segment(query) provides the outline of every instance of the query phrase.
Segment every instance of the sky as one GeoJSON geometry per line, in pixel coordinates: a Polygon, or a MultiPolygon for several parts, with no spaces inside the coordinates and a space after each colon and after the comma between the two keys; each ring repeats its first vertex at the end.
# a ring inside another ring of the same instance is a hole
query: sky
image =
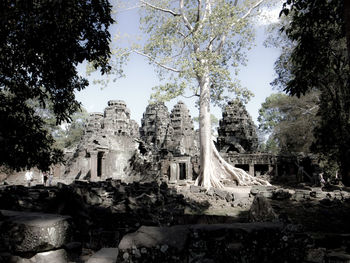
{"type": "MultiPolygon", "coordinates": [[[[86,77],[85,72],[86,66],[83,64],[78,67],[78,72],[89,79],[90,85],[84,90],[76,93],[77,100],[81,102],[84,108],[89,112],[103,112],[109,100],[121,100],[125,101],[127,106],[130,110],[131,116],[140,125],[142,116],[148,104],[149,97],[152,92],[152,87],[159,84],[159,80],[152,65],[149,65],[147,60],[143,57],[136,54],[132,54],[128,63],[124,67],[125,78],[121,78],[105,87],[93,83],[94,78],[99,78],[95,73],[93,77],[86,77]]],[[[273,92],[270,83],[274,78],[274,72],[273,65],[279,54],[279,50],[272,48],[267,48],[262,44],[266,38],[267,34],[265,30],[268,23],[274,21],[278,18],[279,8],[267,11],[270,15],[268,20],[260,21],[256,27],[256,33],[255,46],[247,53],[248,57],[248,61],[247,66],[241,67],[239,76],[242,86],[246,87],[253,92],[255,96],[250,100],[246,107],[252,117],[253,121],[257,124],[258,111],[265,99],[273,92]]],[[[114,15],[118,23],[112,27],[111,31],[112,35],[118,34],[123,35],[127,35],[131,38],[140,36],[139,25],[139,18],[137,8],[122,10],[114,15]]],[[[190,111],[192,117],[198,116],[198,111],[193,100],[181,97],[166,103],[170,113],[174,105],[180,100],[186,104],[190,111]]],[[[217,107],[211,107],[211,112],[219,119],[221,119],[221,109],[217,107]]]]}

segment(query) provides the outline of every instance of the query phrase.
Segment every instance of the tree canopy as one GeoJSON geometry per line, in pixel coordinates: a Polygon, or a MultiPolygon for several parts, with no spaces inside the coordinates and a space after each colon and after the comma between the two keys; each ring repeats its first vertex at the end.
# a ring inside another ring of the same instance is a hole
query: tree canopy
{"type": "Polygon", "coordinates": [[[35,166],[44,170],[51,164],[61,160],[62,152],[53,148],[54,139],[44,127],[44,123],[31,104],[29,100],[38,100],[42,108],[46,108],[45,101],[50,100],[57,124],[63,121],[70,121],[70,115],[79,109],[79,104],[75,99],[74,92],[84,89],[88,85],[88,81],[77,74],[76,66],[86,60],[91,62],[95,68],[100,68],[102,74],[109,70],[108,60],[110,56],[109,42],[110,38],[109,27],[113,22],[111,15],[111,6],[107,0],[89,1],[82,0],[64,1],[1,1],[0,8],[0,137],[0,164],[15,169],[29,168],[35,166]]]}
{"type": "Polygon", "coordinates": [[[197,1],[179,0],[175,1],[169,0],[156,1],[150,0],[146,1],[140,0],[141,4],[146,8],[142,15],[142,28],[148,37],[142,47],[134,51],[148,58],[152,64],[156,65],[160,78],[167,81],[164,85],[156,86],[152,98],[159,101],[169,100],[190,91],[199,98],[200,174],[195,183],[207,187],[222,187],[221,180],[227,178],[231,178],[239,184],[267,184],[251,176],[240,169],[233,167],[224,161],[217,151],[211,139],[210,106],[211,102],[219,104],[227,100],[231,100],[233,96],[245,101],[252,93],[247,89],[240,86],[238,80],[231,75],[231,71],[237,74],[239,65],[246,64],[246,52],[252,44],[253,34],[250,17],[265,0],[250,1],[202,0],[197,1]]]}
{"type": "Polygon", "coordinates": [[[276,154],[281,153],[296,153],[300,152],[309,153],[311,145],[315,142],[314,133],[314,129],[318,123],[318,118],[315,114],[318,112],[319,94],[318,92],[312,92],[298,98],[294,96],[292,97],[282,93],[273,94],[266,98],[259,111],[259,115],[258,119],[259,123],[259,129],[266,134],[270,134],[266,144],[265,150],[276,154]]]}
{"type": "Polygon", "coordinates": [[[345,184],[350,184],[350,171],[349,167],[350,159],[350,125],[350,113],[349,64],[347,52],[343,1],[333,0],[295,0],[285,2],[282,12],[290,17],[290,24],[283,28],[287,36],[295,45],[290,55],[290,78],[286,83],[285,90],[290,94],[299,96],[309,91],[318,90],[320,94],[319,110],[317,114],[321,120],[315,128],[315,135],[316,141],[313,146],[313,150],[325,156],[329,159],[338,161],[345,184]]]}

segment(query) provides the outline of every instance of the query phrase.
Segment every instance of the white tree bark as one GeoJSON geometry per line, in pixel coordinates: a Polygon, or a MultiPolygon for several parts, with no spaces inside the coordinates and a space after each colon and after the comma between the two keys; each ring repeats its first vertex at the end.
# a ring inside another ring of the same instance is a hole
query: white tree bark
{"type": "Polygon", "coordinates": [[[199,120],[200,126],[199,132],[200,138],[200,173],[195,183],[208,189],[212,187],[217,188],[223,188],[222,180],[227,179],[235,181],[237,185],[245,186],[250,185],[270,185],[270,183],[266,181],[250,175],[242,169],[234,167],[227,162],[221,157],[214,144],[211,138],[210,102],[210,81],[209,74],[205,74],[202,78],[199,79],[200,91],[200,122],[199,120]]]}

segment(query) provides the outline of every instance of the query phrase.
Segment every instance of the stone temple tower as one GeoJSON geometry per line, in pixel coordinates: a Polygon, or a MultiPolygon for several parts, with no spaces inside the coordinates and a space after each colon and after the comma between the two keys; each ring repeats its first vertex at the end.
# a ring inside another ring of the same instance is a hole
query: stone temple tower
{"type": "Polygon", "coordinates": [[[256,132],[256,127],[245,107],[241,101],[237,100],[232,100],[234,101],[229,102],[223,111],[222,118],[219,123],[218,136],[217,144],[219,151],[226,153],[232,152],[243,153],[251,153],[256,152],[258,145],[258,138],[256,132]]]}
{"type": "Polygon", "coordinates": [[[157,149],[161,149],[164,147],[164,143],[169,132],[170,122],[170,118],[169,114],[168,109],[163,103],[156,103],[148,105],[141,121],[141,125],[140,132],[141,139],[147,143],[151,144],[157,149]]]}
{"type": "Polygon", "coordinates": [[[191,155],[195,153],[195,135],[193,121],[189,113],[189,111],[185,104],[180,100],[174,107],[171,112],[170,117],[170,121],[172,129],[168,137],[167,144],[167,148],[176,155],[191,155]]]}

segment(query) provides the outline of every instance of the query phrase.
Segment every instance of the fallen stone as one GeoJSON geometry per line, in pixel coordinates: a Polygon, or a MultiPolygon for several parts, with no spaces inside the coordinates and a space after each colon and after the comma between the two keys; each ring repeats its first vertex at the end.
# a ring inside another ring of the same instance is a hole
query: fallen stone
{"type": "Polygon", "coordinates": [[[278,217],[277,216],[273,210],[273,209],[270,203],[263,195],[259,194],[257,195],[256,195],[251,206],[249,213],[249,220],[252,222],[269,222],[276,221],[278,217]]]}
{"type": "Polygon", "coordinates": [[[201,187],[200,186],[192,185],[190,187],[190,192],[193,193],[200,193],[201,191],[201,187]]]}
{"type": "Polygon", "coordinates": [[[187,241],[189,232],[188,226],[184,225],[183,226],[179,225],[180,226],[164,227],[142,226],[135,232],[124,236],[119,245],[119,249],[122,250],[132,249],[133,244],[137,248],[141,247],[152,248],[159,246],[166,245],[179,251],[183,250],[187,241]]]}
{"type": "Polygon", "coordinates": [[[44,252],[38,253],[34,256],[30,258],[24,258],[17,256],[13,256],[9,259],[10,261],[8,262],[25,263],[67,263],[68,261],[67,254],[65,250],[63,249],[58,249],[60,250],[55,250],[44,252]]]}
{"type": "Polygon", "coordinates": [[[93,255],[87,262],[88,263],[113,263],[117,262],[118,254],[118,249],[116,248],[102,248],[93,255]]]}
{"type": "Polygon", "coordinates": [[[334,251],[329,253],[325,256],[328,261],[325,262],[330,262],[345,263],[349,263],[350,261],[350,254],[347,253],[343,251],[334,251]]]}
{"type": "Polygon", "coordinates": [[[54,214],[35,213],[11,211],[7,210],[1,210],[2,214],[6,218],[0,226],[0,237],[4,242],[8,250],[14,254],[28,252],[39,252],[61,248],[65,243],[69,243],[71,238],[70,227],[70,222],[71,218],[69,216],[65,216],[54,214]]]}
{"type": "Polygon", "coordinates": [[[214,194],[218,197],[223,200],[225,200],[227,193],[228,192],[215,188],[214,189],[214,194]]]}
{"type": "Polygon", "coordinates": [[[289,192],[282,189],[278,189],[278,190],[272,192],[272,199],[279,200],[283,200],[288,199],[292,196],[291,195],[289,192]]]}
{"type": "Polygon", "coordinates": [[[306,253],[306,260],[307,262],[318,263],[323,263],[325,260],[326,249],[324,248],[316,248],[312,249],[309,249],[306,253]]]}

